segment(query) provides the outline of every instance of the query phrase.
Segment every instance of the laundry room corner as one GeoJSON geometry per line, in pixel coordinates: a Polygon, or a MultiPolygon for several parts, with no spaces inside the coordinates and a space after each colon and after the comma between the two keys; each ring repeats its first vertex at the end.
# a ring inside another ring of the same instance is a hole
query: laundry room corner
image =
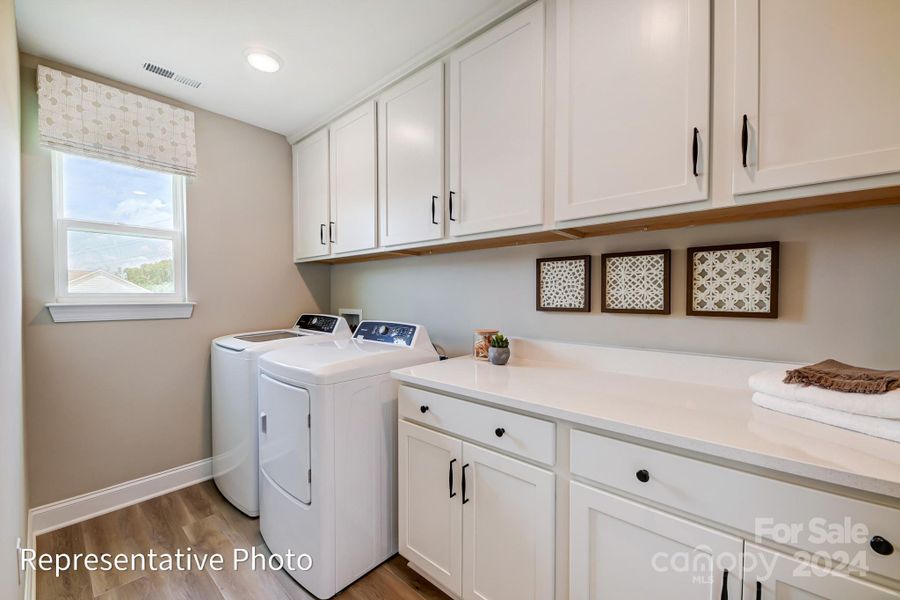
{"type": "MultiPolygon", "coordinates": [[[[38,507],[207,459],[211,456],[209,340],[236,330],[251,331],[293,322],[301,311],[315,312],[329,308],[330,267],[318,265],[298,266],[277,256],[291,256],[291,149],[284,136],[196,108],[197,174],[186,185],[188,300],[196,304],[190,319],[54,323],[45,305],[54,301],[51,152],[39,144],[36,80],[37,57],[20,55],[22,122],[24,301],[25,386],[31,507],[38,507]],[[57,365],[49,376],[43,365],[57,365]]],[[[67,66],[67,72],[84,73],[67,66]]],[[[40,58],[41,65],[55,64],[40,58]]]]}

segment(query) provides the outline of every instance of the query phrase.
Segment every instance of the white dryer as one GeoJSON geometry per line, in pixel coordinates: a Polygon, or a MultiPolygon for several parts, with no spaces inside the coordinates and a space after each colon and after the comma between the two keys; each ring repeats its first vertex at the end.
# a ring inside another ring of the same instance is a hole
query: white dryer
{"type": "Polygon", "coordinates": [[[315,343],[328,339],[349,339],[351,332],[344,318],[330,315],[302,314],[292,328],[254,332],[224,336],[213,340],[211,351],[211,371],[212,465],[214,480],[221,493],[236,507],[249,516],[259,515],[258,484],[257,387],[258,358],[264,353],[283,347],[315,343]]]}
{"type": "Polygon", "coordinates": [[[313,567],[307,570],[286,568],[290,575],[317,598],[329,598],[397,552],[397,382],[390,377],[390,370],[439,360],[424,327],[415,324],[362,321],[351,339],[282,349],[267,354],[260,359],[259,405],[260,415],[260,531],[272,554],[310,555],[313,567]]]}

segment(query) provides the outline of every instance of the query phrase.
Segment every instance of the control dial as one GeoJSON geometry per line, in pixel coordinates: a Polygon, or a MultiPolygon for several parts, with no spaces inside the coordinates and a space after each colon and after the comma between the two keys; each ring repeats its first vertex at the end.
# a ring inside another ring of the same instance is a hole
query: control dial
{"type": "Polygon", "coordinates": [[[380,335],[386,335],[389,333],[389,329],[387,325],[382,325],[378,327],[377,332],[380,335]]]}

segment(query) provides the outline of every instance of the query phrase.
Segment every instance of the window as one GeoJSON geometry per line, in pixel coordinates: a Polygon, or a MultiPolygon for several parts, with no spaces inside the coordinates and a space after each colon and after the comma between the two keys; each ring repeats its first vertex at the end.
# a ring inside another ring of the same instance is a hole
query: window
{"type": "Polygon", "coordinates": [[[185,302],[184,213],[185,177],[56,151],[53,155],[56,287],[57,301],[61,303],[85,303],[100,304],[185,302]]]}

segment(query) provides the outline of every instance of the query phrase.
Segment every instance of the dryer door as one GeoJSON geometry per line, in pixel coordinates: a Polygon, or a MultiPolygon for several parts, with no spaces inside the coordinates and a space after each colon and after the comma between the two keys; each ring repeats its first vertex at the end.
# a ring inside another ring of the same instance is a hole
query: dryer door
{"type": "Polygon", "coordinates": [[[259,386],[259,421],[260,467],[276,485],[301,502],[309,504],[311,495],[310,474],[310,398],[307,390],[277,381],[265,375],[260,375],[259,386]]]}

